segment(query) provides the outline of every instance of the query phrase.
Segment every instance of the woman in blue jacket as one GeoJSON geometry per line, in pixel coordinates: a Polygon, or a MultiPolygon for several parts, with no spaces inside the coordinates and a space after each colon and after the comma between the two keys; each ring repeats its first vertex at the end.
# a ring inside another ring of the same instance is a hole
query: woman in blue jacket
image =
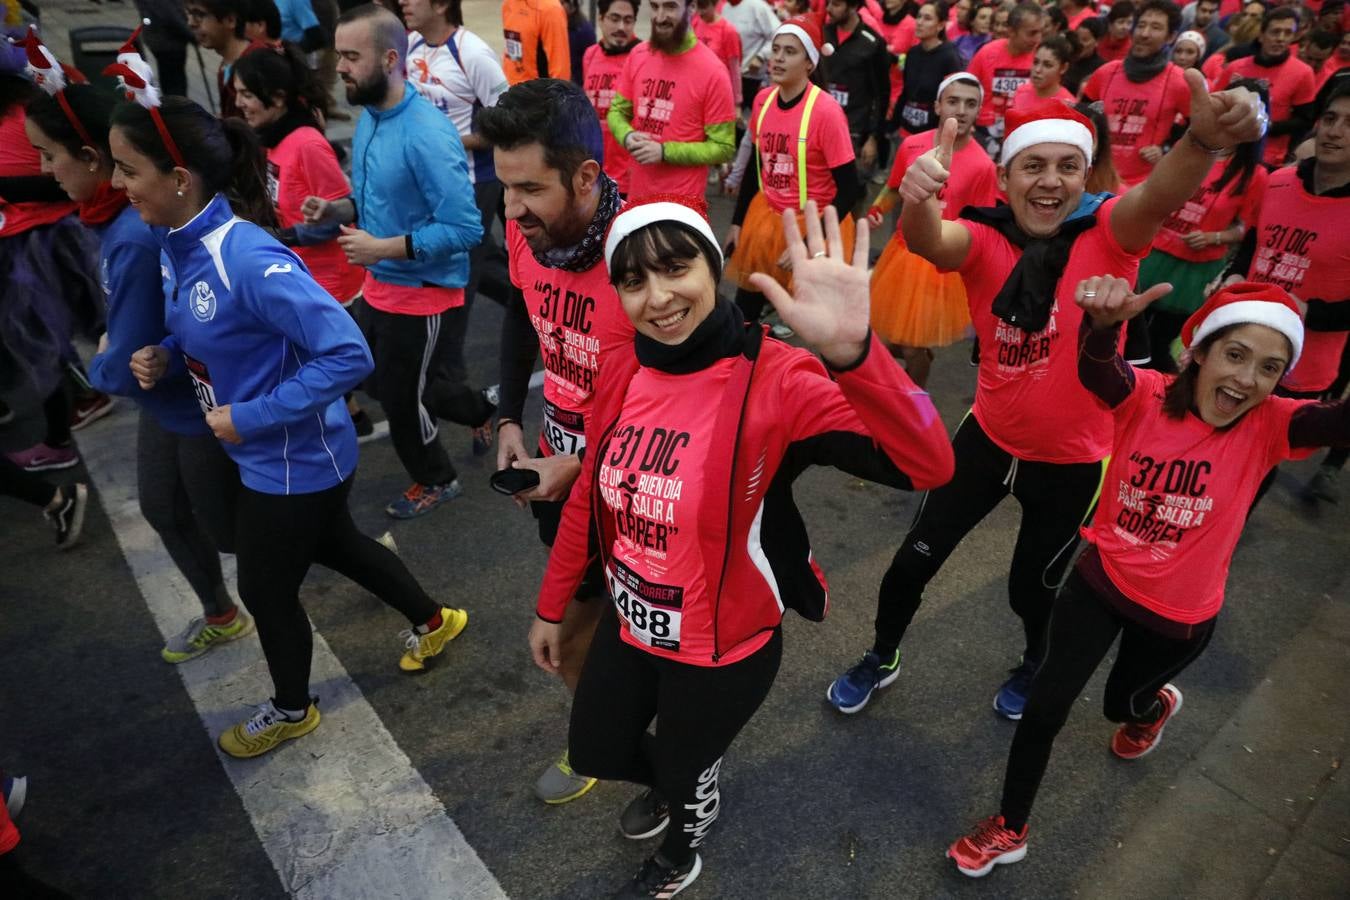
{"type": "Polygon", "coordinates": [[[87,84],[72,84],[57,93],[39,95],[28,107],[25,130],[41,158],[43,170],[52,174],[79,208],[80,220],[100,237],[99,274],[107,304],[106,333],[87,371],[93,387],[108,394],[134,397],[141,405],[136,454],[139,507],[202,604],[203,613],[167,642],[160,654],[168,662],[181,663],[252,631],[252,620],[237,608],[224,584],[218,551],[233,552],[233,501],[238,485],[238,471],[206,426],[187,377],[165,379],[150,392],[139,390],[128,366],[133,351],[164,338],[158,241],[128,203],[124,193],[110,186],[113,170],[107,139],[114,97],[87,84]]]}
{"type": "Polygon", "coordinates": [[[276,693],[250,717],[219,736],[220,747],[234,757],[255,757],[318,726],[317,700],[308,694],[313,635],[297,592],[310,566],[316,562],[347,576],[405,615],[411,624],[400,669],[419,673],[467,623],[467,613],[435,604],[394,553],[357,530],[346,505],[357,462],[356,434],[342,397],[372,371],[371,355],[355,323],[312,278],[298,256],[235,211],[271,219],[262,159],[255,136],[241,120],[219,121],[193,102],[169,96],[158,110],[125,103],[113,112],[110,142],[117,184],[160,241],[167,337],[134,353],[130,368],[143,388],[153,388],[162,378],[187,374],[209,427],[238,465],[242,484],[237,503],[235,539],[240,594],[255,620],[276,693]]]}

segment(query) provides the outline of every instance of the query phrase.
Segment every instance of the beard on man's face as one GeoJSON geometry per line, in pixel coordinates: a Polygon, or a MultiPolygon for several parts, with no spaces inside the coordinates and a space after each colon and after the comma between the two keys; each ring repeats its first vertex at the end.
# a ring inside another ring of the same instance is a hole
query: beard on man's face
{"type": "Polygon", "coordinates": [[[662,53],[672,53],[679,49],[685,38],[690,26],[690,22],[687,15],[669,31],[662,31],[653,26],[649,42],[653,48],[662,53]]]}
{"type": "Polygon", "coordinates": [[[388,81],[384,76],[383,72],[377,70],[364,80],[360,81],[352,81],[344,78],[344,82],[348,103],[354,106],[374,106],[383,102],[388,93],[388,81]]]}

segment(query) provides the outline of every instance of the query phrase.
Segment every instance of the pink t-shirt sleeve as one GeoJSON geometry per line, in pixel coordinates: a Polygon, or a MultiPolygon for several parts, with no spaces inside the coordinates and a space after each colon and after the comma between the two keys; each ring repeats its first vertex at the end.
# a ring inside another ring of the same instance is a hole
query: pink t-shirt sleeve
{"type": "Polygon", "coordinates": [[[1106,84],[1108,71],[1113,69],[1113,65],[1108,63],[1094,71],[1082,88],[1081,92],[1084,100],[1091,101],[1101,100],[1106,84]]]}
{"type": "Polygon", "coordinates": [[[819,135],[820,147],[828,168],[832,169],[853,161],[855,157],[846,116],[841,107],[834,103],[829,104],[820,104],[819,111],[825,113],[821,120],[819,130],[815,129],[819,135]]]}
{"type": "Polygon", "coordinates": [[[704,70],[691,72],[688,77],[703,81],[705,86],[703,110],[705,126],[733,121],[736,117],[730,82],[722,75],[726,70],[721,61],[712,54],[706,54],[691,59],[691,63],[697,61],[704,70]],[[702,64],[709,62],[716,63],[715,67],[702,64]]]}
{"type": "Polygon", "coordinates": [[[326,143],[310,141],[301,146],[298,156],[298,163],[304,173],[312,194],[327,200],[343,199],[351,194],[351,188],[332,150],[326,143]]]}

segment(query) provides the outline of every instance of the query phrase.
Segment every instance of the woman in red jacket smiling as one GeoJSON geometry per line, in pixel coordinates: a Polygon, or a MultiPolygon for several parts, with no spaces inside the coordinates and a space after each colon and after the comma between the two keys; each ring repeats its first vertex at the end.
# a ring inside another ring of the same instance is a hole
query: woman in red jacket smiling
{"type": "Polygon", "coordinates": [[[614,219],[605,249],[610,277],[637,332],[632,349],[615,350],[600,373],[583,470],[567,503],[541,591],[530,641],[536,663],[549,672],[559,666],[559,623],[593,552],[586,535],[594,532],[614,606],[598,629],[573,700],[569,755],[576,771],[604,779],[632,781],[648,788],[622,814],[621,829],[633,840],[667,832],[659,852],[648,860],[623,896],[671,896],[693,881],[702,866],[696,851],[719,811],[717,778],[723,753],[768,694],[781,657],[780,621],[786,606],[819,620],[828,606],[827,590],[791,495],[791,481],[808,465],[821,462],[894,487],[913,489],[940,484],[951,476],[953,461],[945,429],[927,395],[916,387],[870,333],[866,225],[860,221],[852,266],[846,262],[835,210],[826,209],[824,235],[814,202],[808,203],[806,242],[799,234],[793,210],[782,219],[795,279],[792,297],[766,274],[752,276],[785,322],[825,359],[764,337],[760,326],[746,326],[735,305],[715,295],[724,259],[705,216],[680,202],[659,200],[630,207],[614,219]]]}

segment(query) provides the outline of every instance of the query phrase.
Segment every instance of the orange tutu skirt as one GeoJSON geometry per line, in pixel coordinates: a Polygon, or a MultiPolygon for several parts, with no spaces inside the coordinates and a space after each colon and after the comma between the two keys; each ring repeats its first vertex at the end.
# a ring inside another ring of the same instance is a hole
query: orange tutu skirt
{"type": "Polygon", "coordinates": [[[872,273],[871,286],[871,324],[875,333],[889,344],[928,348],[946,346],[962,338],[971,322],[964,284],[958,272],[940,273],[932,263],[908,250],[898,231],[887,244],[872,273]]]}
{"type": "MultiPolygon", "coordinates": [[[[725,274],[741,288],[752,290],[748,277],[757,271],[767,274],[787,290],[791,290],[792,280],[790,271],[779,266],[779,260],[786,248],[781,215],[770,207],[762,192],[756,194],[749,206],[732,256],[725,266],[725,274]]],[[[854,245],[855,229],[853,218],[850,214],[839,224],[847,258],[851,259],[854,245]]],[[[797,215],[798,226],[805,236],[804,215],[799,211],[797,215]]]]}

